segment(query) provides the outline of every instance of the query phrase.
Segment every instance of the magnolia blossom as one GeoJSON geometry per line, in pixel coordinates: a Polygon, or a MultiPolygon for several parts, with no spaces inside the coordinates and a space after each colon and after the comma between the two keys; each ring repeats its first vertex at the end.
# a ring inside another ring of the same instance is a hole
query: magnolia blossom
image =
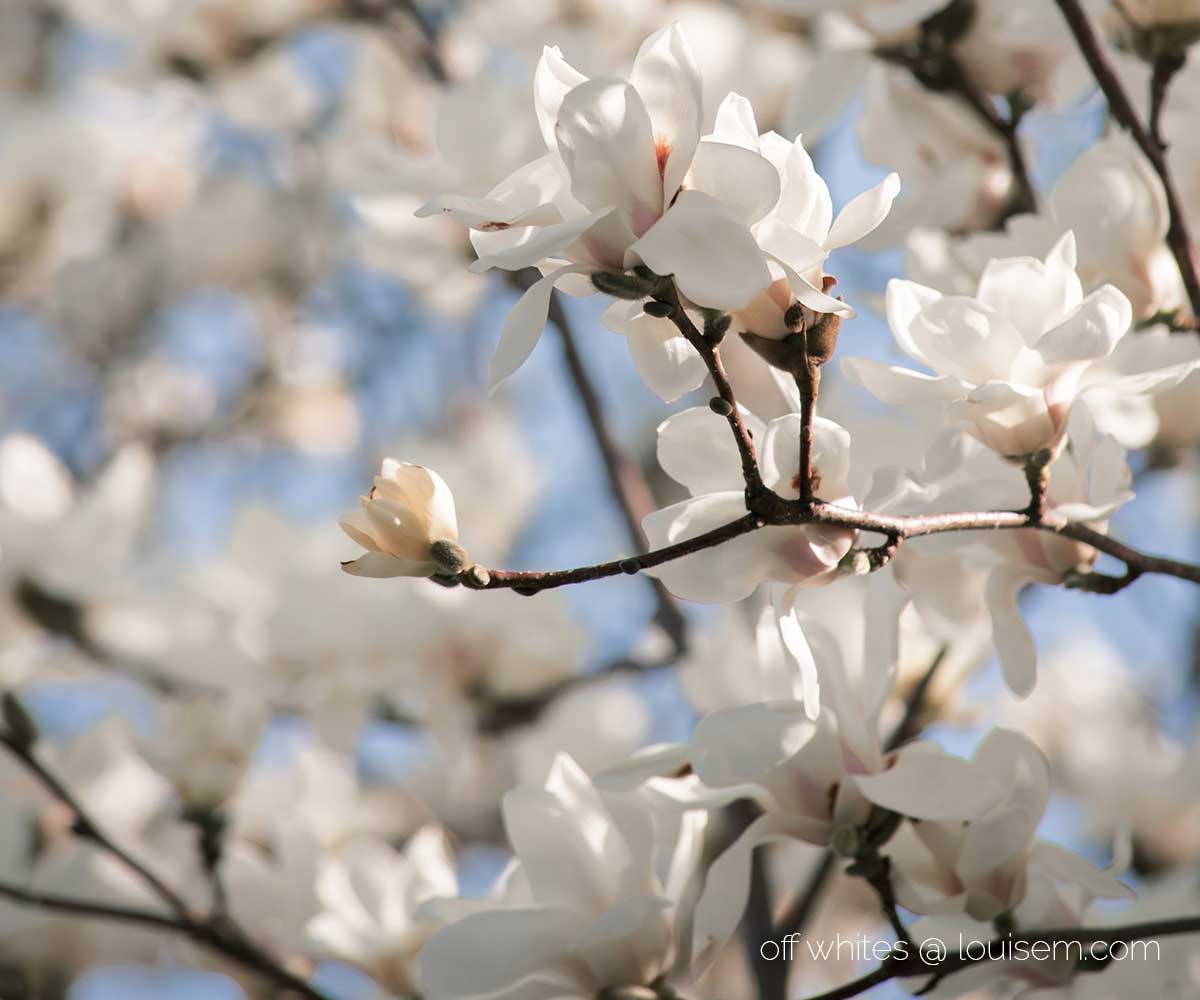
{"type": "Polygon", "coordinates": [[[892,280],[887,289],[887,314],[895,339],[906,354],[935,370],[933,376],[864,359],[844,360],[845,374],[887,403],[915,407],[937,407],[1002,456],[1016,462],[1045,449],[1054,454],[1061,447],[1074,401],[1081,393],[1097,387],[1124,394],[1143,393],[1178,383],[1193,368],[1187,364],[1126,377],[1088,378],[1128,331],[1132,317],[1129,301],[1117,288],[1106,284],[1085,297],[1075,269],[1075,239],[1068,232],[1044,259],[1016,258],[993,261],[985,269],[974,297],[948,296],[910,281],[892,280]]]}
{"type": "Polygon", "coordinates": [[[342,563],[342,569],[353,575],[371,577],[426,576],[453,568],[451,563],[464,561],[458,542],[458,529],[454,499],[447,485],[437,473],[425,467],[388,458],[383,461],[381,471],[368,495],[361,497],[361,510],[341,516],[339,523],[348,536],[369,551],[355,560],[342,563]]]}
{"type": "Polygon", "coordinates": [[[144,743],[146,757],[175,787],[185,807],[201,809],[218,808],[231,796],[249,767],[267,719],[266,707],[256,700],[239,697],[221,698],[199,694],[191,697],[176,696],[164,704],[157,741],[144,743]]]}
{"type": "Polygon", "coordinates": [[[419,916],[419,906],[431,898],[454,896],[457,891],[457,880],[443,831],[430,825],[415,833],[401,854],[377,838],[357,838],[323,861],[316,875],[316,893],[322,909],[307,925],[308,937],[320,952],[361,968],[394,996],[406,996],[419,992],[415,976],[415,957],[433,930],[433,923],[419,916]]]}
{"type": "Polygon", "coordinates": [[[702,846],[703,814],[680,817],[660,813],[638,792],[600,791],[568,756],[558,756],[543,787],[520,787],[506,794],[503,805],[504,825],[517,860],[506,875],[498,898],[477,902],[461,901],[443,906],[438,913],[450,922],[432,936],[419,957],[422,994],[434,1000],[560,997],[564,1000],[590,1000],[610,989],[645,987],[675,967],[680,926],[685,925],[682,902],[702,846]]]}
{"type": "MultiPolygon", "coordinates": [[[[828,582],[853,543],[855,532],[846,528],[813,525],[805,526],[769,526],[649,569],[678,597],[703,603],[729,603],[749,596],[760,583],[772,581],[788,584],[791,588],[828,582]]],[[[690,491],[692,498],[647,515],[642,525],[653,548],[682,542],[745,516],[747,512],[740,460],[724,419],[705,407],[687,409],[663,422],[658,429],[658,459],[665,472],[690,491]]],[[[784,497],[798,498],[800,415],[794,412],[765,424],[746,411],[742,416],[757,445],[764,484],[784,497]]],[[[849,486],[849,433],[832,421],[817,417],[813,427],[813,469],[817,492],[832,503],[856,508],[849,486]]]]}

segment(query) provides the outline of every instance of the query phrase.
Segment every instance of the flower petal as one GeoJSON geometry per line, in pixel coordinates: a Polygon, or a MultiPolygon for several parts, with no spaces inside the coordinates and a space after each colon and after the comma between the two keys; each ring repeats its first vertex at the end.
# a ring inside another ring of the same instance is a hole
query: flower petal
{"type": "Polygon", "coordinates": [[[630,248],[630,253],[658,274],[673,275],[681,292],[697,305],[730,311],[742,308],[771,282],[770,274],[757,244],[745,224],[711,196],[698,191],[683,191],[663,218],[630,248]]]}
{"type": "Polygon", "coordinates": [[[692,52],[678,23],[673,23],[652,34],[643,43],[633,63],[630,80],[643,100],[653,126],[653,135],[657,148],[666,152],[665,162],[660,159],[664,199],[669,201],[678,189],[691,163],[699,141],[702,124],[701,77],[692,52]]]}
{"type": "Polygon", "coordinates": [[[688,190],[697,190],[713,196],[738,218],[749,226],[759,222],[777,203],[780,193],[779,175],[771,163],[756,152],[737,145],[705,140],[697,147],[688,176],[688,190]]]}
{"type": "Polygon", "coordinates": [[[707,375],[707,368],[702,357],[669,320],[647,315],[642,309],[641,303],[618,301],[604,313],[603,321],[609,329],[626,336],[630,354],[642,378],[653,392],[666,402],[672,402],[698,387],[707,375]]]}
{"type": "Polygon", "coordinates": [[[421,562],[399,559],[380,552],[368,552],[357,559],[341,563],[342,570],[349,575],[370,578],[391,578],[403,576],[418,577],[430,576],[436,568],[431,561],[421,562]]]}
{"type": "Polygon", "coordinates": [[[563,99],[573,89],[589,79],[573,67],[563,57],[561,51],[557,46],[546,46],[534,74],[534,103],[539,126],[547,148],[554,152],[557,148],[555,129],[563,99]]]}
{"type": "Polygon", "coordinates": [[[834,221],[823,246],[830,250],[852,244],[876,229],[887,216],[892,204],[900,190],[900,179],[896,173],[890,173],[882,182],[857,196],[845,205],[834,221]]]}
{"type": "Polygon", "coordinates": [[[1046,364],[1053,365],[1097,360],[1108,357],[1121,339],[1130,328],[1133,316],[1131,303],[1123,293],[1112,285],[1104,285],[1087,296],[1079,306],[1060,323],[1046,332],[1036,344],[1036,349],[1046,364]]]}
{"type": "MultiPolygon", "coordinates": [[[[663,471],[695,496],[726,491],[736,491],[744,487],[741,470],[740,454],[724,418],[705,406],[689,408],[668,418],[658,427],[657,456],[663,471]]],[[[763,438],[763,423],[747,412],[742,412],[747,427],[759,441],[763,438]]]]}
{"type": "Polygon", "coordinates": [[[901,751],[892,767],[878,775],[857,777],[857,785],[866,798],[877,805],[914,818],[936,822],[954,822],[976,819],[1003,796],[1003,782],[981,774],[969,761],[943,753],[926,745],[917,744],[901,751]]]}
{"type": "Polygon", "coordinates": [[[868,358],[846,358],[841,363],[841,371],[849,380],[865,389],[882,402],[898,406],[943,404],[963,398],[969,389],[960,380],[951,376],[936,376],[897,366],[887,365],[868,358]]]}
{"type": "Polygon", "coordinates": [[[584,272],[586,268],[572,265],[551,272],[533,284],[521,297],[506,318],[496,350],[491,360],[489,375],[489,391],[493,391],[522,365],[536,346],[546,322],[555,281],[567,274],[584,272]]]}
{"type": "Polygon", "coordinates": [[[988,612],[991,618],[993,638],[1007,686],[1017,696],[1023,698],[1031,694],[1036,682],[1037,653],[1033,638],[1018,609],[1017,599],[1020,592],[1029,581],[1028,576],[1018,568],[1001,567],[993,571],[988,580],[985,593],[988,612]]]}

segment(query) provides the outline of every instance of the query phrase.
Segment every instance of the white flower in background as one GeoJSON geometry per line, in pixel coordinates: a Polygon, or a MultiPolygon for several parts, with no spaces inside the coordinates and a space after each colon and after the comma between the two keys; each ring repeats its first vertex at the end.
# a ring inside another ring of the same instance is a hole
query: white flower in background
{"type": "MultiPolygon", "coordinates": [[[[475,269],[540,267],[546,275],[524,294],[507,318],[490,372],[493,386],[509,376],[524,362],[540,337],[554,284],[567,276],[624,271],[638,263],[675,278],[679,291],[697,306],[725,309],[739,308],[770,282],[770,275],[749,228],[776,204],[779,184],[773,166],[755,152],[721,142],[701,141],[701,88],[699,72],[680,29],[671,25],[648,38],[636,57],[629,80],[607,77],[588,80],[551,47],[545,51],[535,77],[535,106],[548,152],[500,183],[484,198],[441,197],[430,202],[421,213],[447,212],[472,228],[472,240],[479,257],[475,269]]],[[[592,284],[572,282],[567,290],[588,295],[592,284]]]]}
{"type": "Polygon", "coordinates": [[[1060,69],[1068,59],[1078,59],[1077,46],[1060,11],[1053,4],[1015,3],[1010,0],[973,0],[974,10],[966,31],[954,44],[954,53],[973,82],[988,94],[1010,95],[1016,92],[1028,100],[1044,102],[1053,100],[1060,69]]]}
{"type": "MultiPolygon", "coordinates": [[[[680,598],[703,603],[729,603],[749,596],[759,584],[769,581],[788,584],[790,589],[828,582],[854,541],[854,530],[822,526],[768,526],[647,570],[680,598]]],[[[692,498],[647,515],[642,526],[653,549],[675,544],[746,516],[745,487],[737,451],[725,421],[706,407],[695,407],[672,416],[658,427],[658,459],[665,472],[690,491],[692,498]]],[[[794,412],[765,424],[746,411],[742,416],[755,440],[764,484],[786,498],[798,498],[800,415],[794,412]]],[[[830,503],[857,508],[848,486],[850,436],[839,425],[818,416],[813,426],[813,464],[817,492],[830,503]]]]}
{"type": "Polygon", "coordinates": [[[864,156],[870,162],[898,171],[904,179],[906,195],[898,200],[887,220],[864,245],[868,250],[898,245],[915,226],[973,230],[991,225],[1011,199],[1015,181],[1002,139],[963,102],[953,97],[929,91],[905,68],[875,64],[868,73],[864,99],[864,111],[858,130],[864,156]]]}
{"type": "Polygon", "coordinates": [[[419,957],[421,992],[432,1000],[556,997],[562,1000],[591,1000],[608,989],[646,986],[675,969],[677,956],[686,969],[686,953],[679,956],[679,935],[687,920],[680,905],[701,851],[704,816],[699,812],[682,817],[654,807],[640,793],[599,791],[568,756],[558,756],[544,787],[520,787],[506,794],[503,806],[505,828],[517,861],[505,876],[500,897],[478,902],[462,901],[431,910],[452,921],[432,935],[419,957]]]}
{"type": "Polygon", "coordinates": [[[415,833],[400,853],[378,838],[356,838],[323,860],[316,874],[316,893],[322,910],[308,922],[307,931],[311,944],[323,956],[347,962],[363,970],[393,996],[407,996],[419,993],[415,967],[417,954],[435,927],[430,921],[419,916],[419,906],[430,899],[457,895],[457,879],[444,832],[431,825],[415,833]]]}
{"type": "Polygon", "coordinates": [[[267,707],[255,699],[198,694],[173,696],[162,704],[156,736],[143,742],[143,749],[149,762],[174,785],[185,808],[214,809],[223,805],[234,792],[250,766],[267,720],[267,707]]]}
{"type": "MultiPolygon", "coordinates": [[[[898,41],[914,34],[922,22],[949,6],[952,0],[844,0],[837,7],[837,13],[852,20],[880,41],[898,41]]],[[[825,0],[765,0],[770,7],[795,16],[811,17],[828,13],[831,8],[825,0]]]]}
{"type": "Polygon", "coordinates": [[[906,248],[906,271],[913,279],[948,293],[971,294],[990,259],[1020,256],[1044,257],[1067,230],[1075,233],[1077,245],[1077,274],[1087,292],[1111,282],[1130,299],[1136,317],[1144,317],[1182,305],[1184,295],[1177,266],[1164,240],[1170,220],[1161,183],[1137,146],[1123,133],[1113,133],[1088,148],[1060,177],[1049,197],[1044,215],[1022,214],[1006,220],[1004,232],[980,232],[958,237],[937,230],[921,229],[910,236],[906,248]]]}
{"type": "MultiPolygon", "coordinates": [[[[983,739],[966,767],[971,776],[999,791],[992,803],[968,823],[919,820],[904,824],[883,849],[893,862],[893,882],[900,905],[920,914],[962,913],[976,920],[988,921],[1019,906],[1036,879],[1057,879],[1085,884],[1094,894],[1126,899],[1132,895],[1118,880],[1058,846],[1036,840],[1036,832],[1049,799],[1050,781],[1048,762],[1034,743],[1017,731],[995,728],[983,739]]],[[[901,800],[889,803],[890,807],[906,813],[901,800]]]]}
{"type": "Polygon", "coordinates": [[[858,358],[842,362],[846,375],[885,402],[916,408],[935,407],[964,426],[1001,456],[1016,462],[1047,448],[1053,454],[1061,447],[1074,402],[1082,393],[1099,388],[1123,394],[1140,394],[1178,383],[1193,367],[1187,364],[1131,376],[1094,377],[1097,364],[1108,357],[1129,329],[1132,317],[1128,299],[1116,287],[1105,285],[1085,297],[1075,269],[1075,241],[1069,232],[1044,259],[1018,258],[995,260],[986,267],[975,296],[948,296],[910,281],[892,280],[887,289],[887,314],[895,339],[905,353],[934,370],[935,375],[858,358]]]}
{"type": "Polygon", "coordinates": [[[381,471],[368,495],[361,497],[361,509],[342,516],[339,523],[348,536],[368,550],[366,554],[341,566],[352,575],[372,577],[429,576],[447,568],[447,559],[464,561],[459,543],[454,498],[444,480],[433,470],[388,458],[383,461],[381,471]],[[439,558],[433,550],[437,544],[447,552],[439,558]]]}

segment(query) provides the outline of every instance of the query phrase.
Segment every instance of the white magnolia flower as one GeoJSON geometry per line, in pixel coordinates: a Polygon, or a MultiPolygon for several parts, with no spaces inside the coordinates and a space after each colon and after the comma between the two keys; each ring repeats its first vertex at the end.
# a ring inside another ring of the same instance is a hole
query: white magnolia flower
{"type": "Polygon", "coordinates": [[[267,717],[266,706],[252,698],[211,696],[206,694],[173,697],[163,704],[157,738],[144,744],[147,759],[175,786],[184,806],[209,809],[221,806],[231,796],[249,767],[260,740],[267,717]]]}
{"type": "MultiPolygon", "coordinates": [[[[500,183],[484,198],[441,197],[424,206],[421,213],[447,212],[472,228],[472,240],[479,257],[474,269],[540,267],[546,276],[527,291],[507,319],[490,373],[493,386],[509,376],[525,361],[541,334],[553,285],[567,276],[624,271],[640,263],[663,275],[673,275],[680,292],[696,305],[727,310],[740,307],[771,280],[749,228],[775,205],[779,185],[773,166],[756,153],[721,142],[701,139],[702,115],[700,74],[680,29],[673,24],[648,38],[639,52],[628,80],[612,77],[589,79],[567,63],[556,48],[547,48],[535,74],[535,105],[547,152],[500,183]]],[[[568,290],[588,295],[591,283],[574,282],[568,290]]]]}
{"type": "Polygon", "coordinates": [[[1095,378],[1095,366],[1108,357],[1129,329],[1132,317],[1129,300],[1116,288],[1106,284],[1085,297],[1075,269],[1075,240],[1069,232],[1044,259],[1015,258],[992,261],[985,269],[975,296],[948,296],[909,281],[893,280],[887,288],[887,314],[896,341],[906,354],[935,370],[933,375],[863,359],[848,359],[842,363],[846,374],[886,403],[917,407],[938,407],[1003,457],[1017,462],[1046,448],[1053,454],[1062,444],[1074,402],[1081,393],[1100,388],[1123,394],[1139,394],[1176,384],[1193,368],[1188,363],[1132,376],[1095,378]]]}
{"type": "Polygon", "coordinates": [[[434,1000],[455,1000],[467,996],[481,1000],[535,1000],[552,997],[568,1000],[591,1000],[608,989],[643,987],[672,971],[676,963],[682,899],[702,848],[703,813],[680,817],[651,806],[649,799],[637,792],[600,791],[569,757],[559,755],[543,788],[522,786],[505,796],[503,810],[506,833],[518,861],[505,878],[502,897],[475,904],[462,901],[439,911],[453,920],[431,937],[419,957],[422,994],[434,1000]]]}
{"type": "MultiPolygon", "coordinates": [[[[842,527],[814,526],[768,526],[648,570],[680,598],[705,603],[728,603],[748,597],[761,582],[772,581],[797,587],[828,582],[853,543],[855,532],[842,527]]],[[[745,489],[738,453],[724,419],[705,407],[687,409],[663,422],[658,429],[658,459],[665,472],[691,492],[692,498],[647,515],[642,524],[652,548],[657,548],[681,542],[746,516],[745,489]]],[[[756,443],[763,480],[767,486],[786,498],[798,498],[800,415],[794,412],[765,424],[746,411],[742,416],[756,443]]],[[[831,503],[857,508],[849,487],[849,433],[834,422],[817,417],[813,427],[813,465],[817,491],[831,503]]]]}
{"type": "Polygon", "coordinates": [[[888,219],[865,245],[870,249],[896,245],[916,226],[968,229],[990,226],[1010,201],[1015,182],[1003,140],[963,102],[951,96],[929,91],[905,68],[875,64],[867,75],[863,114],[858,127],[865,159],[897,171],[904,177],[906,196],[898,201],[888,219]]]}
{"type": "Polygon", "coordinates": [[[369,551],[355,560],[342,563],[343,570],[354,575],[372,577],[431,576],[446,564],[435,559],[432,549],[437,543],[448,543],[447,548],[460,553],[455,505],[450,489],[437,473],[424,467],[387,458],[383,461],[381,471],[368,495],[361,497],[361,509],[342,516],[338,521],[346,534],[369,551]]]}
{"type": "Polygon", "coordinates": [[[454,896],[457,892],[457,879],[443,831],[430,825],[415,833],[401,854],[374,836],[356,838],[322,861],[316,876],[316,893],[322,908],[306,925],[310,941],[321,954],[358,966],[393,996],[407,996],[419,992],[415,966],[417,954],[432,932],[435,924],[419,915],[419,906],[431,898],[454,896]]]}
{"type": "MultiPolygon", "coordinates": [[[[951,0],[844,0],[836,6],[838,13],[849,18],[881,41],[898,41],[915,33],[921,22],[949,6],[951,0]]],[[[832,7],[824,0],[768,0],[769,5],[789,14],[808,17],[828,13],[832,7]]]]}
{"type": "Polygon", "coordinates": [[[1111,282],[1130,299],[1137,318],[1182,305],[1184,295],[1177,266],[1165,242],[1169,218],[1162,184],[1136,145],[1123,133],[1113,133],[1087,149],[1063,174],[1051,192],[1043,215],[1023,214],[1008,219],[1002,232],[980,232],[958,237],[936,230],[921,229],[908,238],[905,269],[912,278],[947,292],[971,294],[990,259],[1022,256],[1044,257],[1067,230],[1075,233],[1077,241],[1077,273],[1087,292],[1111,282]]]}
{"type": "Polygon", "coordinates": [[[893,881],[899,904],[920,914],[963,913],[975,919],[988,921],[1019,906],[1034,879],[1061,879],[1086,885],[1094,894],[1126,899],[1132,893],[1113,877],[1056,845],[1036,840],[1036,830],[1046,809],[1050,787],[1049,766],[1042,752],[1026,737],[1017,731],[995,728],[984,738],[966,768],[973,778],[1001,791],[987,808],[968,823],[918,820],[903,825],[883,850],[892,859],[893,881]]]}

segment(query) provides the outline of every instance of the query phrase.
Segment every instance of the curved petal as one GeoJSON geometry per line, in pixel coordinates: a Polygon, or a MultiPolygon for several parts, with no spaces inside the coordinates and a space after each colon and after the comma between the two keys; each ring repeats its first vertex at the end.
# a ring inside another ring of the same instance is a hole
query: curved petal
{"type": "Polygon", "coordinates": [[[399,559],[380,552],[368,552],[357,559],[340,563],[342,570],[350,575],[369,578],[391,578],[403,576],[416,577],[431,576],[436,568],[431,561],[422,562],[399,559]]]}
{"type": "Polygon", "coordinates": [[[833,215],[831,198],[826,184],[816,171],[811,159],[801,142],[801,137],[797,136],[783,165],[783,189],[775,214],[779,221],[823,246],[828,236],[833,215]]]}
{"type": "MultiPolygon", "coordinates": [[[[802,420],[800,414],[792,413],[772,420],[761,437],[755,437],[762,442],[759,448],[762,475],[766,485],[789,499],[798,498],[799,443],[802,420]]],[[[818,489],[822,496],[839,499],[847,495],[850,463],[850,435],[843,427],[828,419],[817,417],[813,423],[813,472],[821,477],[818,489]]]]}
{"type": "Polygon", "coordinates": [[[800,702],[781,702],[769,704],[753,704],[716,711],[702,718],[694,729],[691,742],[693,767],[700,780],[712,788],[765,782],[773,771],[793,757],[815,736],[816,728],[800,702]]]}
{"type": "Polygon", "coordinates": [[[780,180],[777,172],[770,162],[756,152],[737,145],[705,140],[697,147],[688,176],[688,190],[697,190],[713,196],[746,225],[753,225],[763,218],[777,203],[780,193],[780,180]]]}
{"type": "Polygon", "coordinates": [[[816,720],[820,710],[820,686],[819,675],[813,655],[798,619],[794,608],[777,615],[777,625],[783,645],[794,662],[799,674],[805,715],[810,720],[816,720]]]}
{"type": "Polygon", "coordinates": [[[705,362],[692,345],[687,342],[669,320],[647,315],[638,302],[617,302],[604,313],[603,321],[608,328],[626,337],[630,354],[642,378],[653,392],[666,402],[672,402],[698,387],[708,374],[705,362]]]}
{"type": "Polygon", "coordinates": [[[697,305],[729,311],[740,309],[771,282],[770,274],[757,244],[745,224],[711,196],[698,191],[682,191],[670,209],[628,252],[660,275],[673,275],[681,292],[697,305]]]}
{"type": "Polygon", "coordinates": [[[861,793],[871,802],[906,816],[942,823],[975,820],[1004,795],[1004,783],[982,774],[970,762],[924,746],[915,745],[899,754],[893,766],[878,775],[855,778],[861,793]]]}
{"type": "Polygon", "coordinates": [[[969,388],[958,379],[951,376],[937,376],[924,374],[911,369],[888,365],[866,358],[845,358],[841,363],[841,370],[849,380],[865,389],[882,402],[897,406],[920,405],[938,405],[964,398],[969,388]]]}
{"type": "Polygon", "coordinates": [[[498,230],[471,230],[471,243],[479,257],[469,268],[477,273],[496,267],[505,270],[517,270],[538,265],[547,259],[567,256],[570,248],[590,231],[606,225],[616,214],[613,209],[604,209],[576,219],[548,226],[519,226],[498,230]]]}
{"type": "Polygon", "coordinates": [[[414,213],[419,218],[439,213],[447,214],[462,224],[472,228],[507,228],[516,224],[545,226],[561,222],[561,216],[552,203],[566,180],[558,154],[550,153],[521,167],[494,187],[484,198],[444,195],[433,198],[414,213]]]}
{"type": "Polygon", "coordinates": [[[853,244],[876,229],[888,215],[892,204],[901,189],[899,176],[893,172],[877,185],[853,198],[838,214],[824,243],[825,248],[829,250],[853,244]]]}
{"type": "MultiPolygon", "coordinates": [[[[658,426],[657,457],[663,471],[695,496],[726,491],[732,492],[743,488],[740,454],[724,418],[704,406],[689,408],[668,418],[658,426]]],[[[747,412],[742,412],[747,427],[757,440],[764,439],[762,422],[747,412]]]]}
{"type": "Polygon", "coordinates": [[[1121,339],[1130,328],[1133,317],[1131,304],[1128,298],[1114,286],[1106,284],[1088,295],[1079,306],[1060,323],[1046,332],[1037,343],[1035,348],[1047,365],[1055,365],[1097,360],[1108,357],[1121,339]]]}
{"type": "Polygon", "coordinates": [[[630,79],[644,102],[652,124],[664,196],[667,201],[674,196],[685,176],[699,142],[702,123],[701,78],[691,50],[678,23],[673,23],[652,34],[643,43],[633,63],[630,79]]]}
{"type": "Polygon", "coordinates": [[[749,150],[757,152],[759,148],[758,128],[752,104],[746,97],[731,92],[723,99],[716,112],[714,128],[709,138],[719,143],[731,144],[749,150]]]}
{"type": "Polygon", "coordinates": [[[662,216],[664,202],[662,184],[657,165],[652,124],[642,99],[632,85],[623,80],[608,78],[587,81],[578,85],[562,99],[556,130],[558,147],[571,179],[572,193],[578,201],[592,211],[614,206],[634,234],[640,237],[662,216]]]}
{"type": "Polygon", "coordinates": [[[589,79],[573,67],[563,57],[561,51],[557,46],[546,46],[534,74],[534,104],[539,126],[547,148],[554,152],[557,148],[555,129],[563,99],[573,89],[589,79]]]}
{"type": "Polygon", "coordinates": [[[550,272],[531,286],[521,297],[506,318],[496,350],[491,360],[489,375],[489,391],[493,391],[525,362],[538,342],[547,319],[550,298],[556,281],[566,274],[583,272],[586,268],[574,265],[550,272]]]}
{"type": "MultiPolygon", "coordinates": [[[[731,603],[749,596],[769,569],[771,556],[761,536],[765,531],[756,531],[672,561],[646,571],[650,575],[660,579],[671,592],[682,599],[705,603],[731,603]]],[[[692,538],[743,517],[747,513],[742,490],[706,495],[653,512],[643,520],[643,529],[651,546],[656,549],[692,538]]]]}
{"type": "Polygon", "coordinates": [[[1045,261],[1030,257],[1023,257],[993,260],[986,266],[980,280],[977,296],[980,301],[1007,319],[1023,336],[1027,345],[1033,346],[1046,330],[1059,324],[1083,299],[1082,286],[1074,269],[1075,259],[1074,236],[1068,232],[1050,252],[1045,261]]]}
{"type": "Polygon", "coordinates": [[[1007,686],[1017,696],[1023,698],[1031,694],[1036,682],[1037,655],[1033,638],[1018,609],[1017,599],[1021,590],[1030,580],[1019,568],[1002,567],[993,571],[987,582],[985,594],[988,613],[991,617],[993,637],[1007,686]]]}
{"type": "Polygon", "coordinates": [[[942,298],[942,293],[912,281],[901,279],[890,279],[885,292],[886,316],[894,337],[899,347],[914,360],[933,368],[938,368],[923,352],[909,333],[913,322],[923,309],[942,298]]]}

